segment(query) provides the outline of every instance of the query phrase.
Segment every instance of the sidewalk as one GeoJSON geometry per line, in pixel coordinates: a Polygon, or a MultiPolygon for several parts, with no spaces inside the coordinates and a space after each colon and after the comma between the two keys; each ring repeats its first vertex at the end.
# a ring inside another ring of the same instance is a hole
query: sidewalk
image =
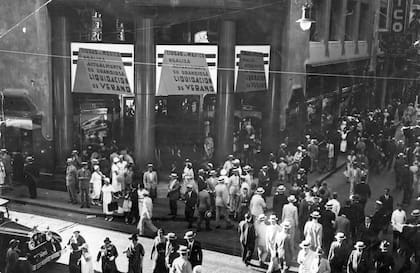
{"type": "MultiPolygon", "coordinates": [[[[68,202],[68,196],[67,192],[38,188],[38,199],[29,199],[26,187],[22,186],[16,186],[14,190],[0,195],[0,197],[8,199],[15,203],[41,207],[54,210],[79,214],[86,215],[86,218],[93,217],[104,217],[101,207],[80,208],[80,205],[74,205],[68,202]]],[[[175,220],[168,216],[169,208],[168,201],[166,197],[167,191],[167,181],[161,181],[158,185],[158,198],[154,201],[153,217],[153,221],[156,226],[164,228],[165,232],[174,232],[180,236],[187,230],[187,224],[184,219],[183,215],[184,209],[184,202],[178,201],[178,216],[175,220]]],[[[240,251],[240,247],[236,230],[222,230],[224,229],[207,232],[200,232],[197,237],[202,243],[205,248],[211,250],[230,254],[239,255],[240,251]]],[[[310,174],[308,179],[310,186],[317,180],[323,181],[342,168],[345,163],[345,158],[340,156],[337,163],[337,168],[330,172],[322,174],[314,173],[310,174]]],[[[114,222],[121,221],[121,225],[117,229],[124,231],[132,230],[135,226],[131,225],[126,225],[120,220],[114,220],[114,222]]],[[[271,207],[272,201],[272,196],[267,199],[268,207],[271,207]]]]}

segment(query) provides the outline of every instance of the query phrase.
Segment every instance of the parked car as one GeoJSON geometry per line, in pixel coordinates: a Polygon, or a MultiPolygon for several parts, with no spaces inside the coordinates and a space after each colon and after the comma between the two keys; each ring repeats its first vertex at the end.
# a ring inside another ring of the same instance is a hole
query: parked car
{"type": "Polygon", "coordinates": [[[0,198],[0,269],[4,268],[5,264],[5,258],[10,240],[15,239],[19,240],[19,266],[23,268],[31,268],[32,271],[36,271],[49,262],[57,260],[60,257],[62,248],[61,246],[62,238],[58,233],[48,230],[40,230],[36,227],[32,228],[26,226],[19,223],[15,220],[10,219],[10,216],[7,205],[9,200],[0,198]]]}

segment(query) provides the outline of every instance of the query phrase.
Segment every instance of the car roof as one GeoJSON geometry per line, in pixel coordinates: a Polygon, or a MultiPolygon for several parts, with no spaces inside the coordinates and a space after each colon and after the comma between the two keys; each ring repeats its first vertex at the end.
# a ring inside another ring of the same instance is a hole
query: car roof
{"type": "Polygon", "coordinates": [[[20,224],[13,221],[7,221],[1,224],[0,225],[0,237],[3,233],[4,234],[15,236],[18,236],[22,237],[29,238],[32,230],[31,228],[25,226],[20,224]]]}

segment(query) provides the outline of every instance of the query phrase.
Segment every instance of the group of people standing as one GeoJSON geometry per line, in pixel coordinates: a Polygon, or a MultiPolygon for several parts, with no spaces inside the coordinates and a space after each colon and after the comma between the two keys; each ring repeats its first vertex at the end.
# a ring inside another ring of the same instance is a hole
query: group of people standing
{"type": "MultiPolygon", "coordinates": [[[[169,233],[165,235],[162,229],[157,232],[150,255],[150,259],[154,259],[155,263],[153,273],[200,273],[203,260],[203,255],[200,242],[196,240],[196,234],[192,231],[187,231],[184,236],[185,241],[185,245],[180,245],[177,237],[175,233],[169,233]]],[[[94,273],[93,259],[85,239],[80,235],[80,231],[74,231],[67,244],[70,248],[69,265],[69,273],[94,273]]],[[[138,234],[132,234],[129,238],[129,244],[122,252],[128,260],[128,273],[143,273],[143,264],[146,254],[145,249],[141,243],[138,234]]],[[[106,237],[103,244],[100,248],[96,257],[96,261],[101,263],[101,269],[103,273],[116,273],[120,272],[117,267],[116,260],[119,254],[117,247],[112,242],[110,238],[106,237]]]]}

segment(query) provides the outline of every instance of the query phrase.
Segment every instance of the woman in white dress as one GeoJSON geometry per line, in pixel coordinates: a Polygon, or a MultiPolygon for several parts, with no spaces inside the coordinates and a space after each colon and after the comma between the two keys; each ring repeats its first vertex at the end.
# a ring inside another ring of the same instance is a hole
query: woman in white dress
{"type": "Polygon", "coordinates": [[[92,184],[91,188],[92,188],[91,198],[92,200],[92,205],[100,205],[99,202],[101,194],[102,184],[102,180],[104,176],[100,170],[100,169],[99,165],[94,165],[93,168],[94,171],[91,176],[90,184],[92,184]]]}
{"type": "Polygon", "coordinates": [[[107,221],[112,221],[113,219],[112,214],[113,216],[113,212],[108,210],[108,205],[112,202],[114,189],[112,185],[110,185],[110,179],[108,178],[104,178],[104,184],[102,187],[102,200],[103,211],[106,216],[105,219],[107,221]]]}
{"type": "Polygon", "coordinates": [[[112,185],[114,189],[114,192],[117,192],[121,191],[121,184],[118,183],[119,168],[118,164],[120,160],[119,159],[118,157],[114,157],[113,159],[113,163],[111,167],[111,171],[112,185]]]}
{"type": "Polygon", "coordinates": [[[83,244],[81,248],[82,252],[81,260],[81,273],[94,273],[93,262],[92,257],[89,253],[87,243],[83,244]]]}

